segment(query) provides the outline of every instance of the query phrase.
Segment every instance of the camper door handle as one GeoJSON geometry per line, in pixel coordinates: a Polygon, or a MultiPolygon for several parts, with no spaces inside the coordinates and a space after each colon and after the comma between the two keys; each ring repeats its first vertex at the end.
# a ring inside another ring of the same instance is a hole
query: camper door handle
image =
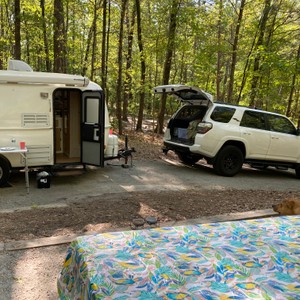
{"type": "Polygon", "coordinates": [[[99,129],[100,128],[94,127],[94,133],[93,140],[95,141],[99,141],[99,129]]]}

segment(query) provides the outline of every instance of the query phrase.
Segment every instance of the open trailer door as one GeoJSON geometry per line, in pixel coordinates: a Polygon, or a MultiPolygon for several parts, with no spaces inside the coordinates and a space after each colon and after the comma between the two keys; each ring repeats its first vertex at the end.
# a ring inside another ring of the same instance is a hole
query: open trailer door
{"type": "Polygon", "coordinates": [[[104,121],[105,117],[104,100],[103,94],[99,92],[83,92],[82,97],[82,114],[81,137],[81,161],[83,164],[87,164],[104,167],[104,121]]]}

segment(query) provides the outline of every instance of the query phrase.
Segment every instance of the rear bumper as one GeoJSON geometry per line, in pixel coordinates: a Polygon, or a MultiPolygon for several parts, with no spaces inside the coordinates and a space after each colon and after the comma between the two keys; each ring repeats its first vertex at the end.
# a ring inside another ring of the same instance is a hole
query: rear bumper
{"type": "Polygon", "coordinates": [[[164,141],[164,147],[163,152],[166,153],[170,150],[176,152],[178,152],[186,154],[190,154],[194,155],[201,156],[207,159],[212,159],[215,157],[205,151],[201,151],[203,150],[199,144],[180,144],[176,143],[173,141],[164,141]]]}
{"type": "Polygon", "coordinates": [[[189,146],[180,145],[169,142],[164,141],[164,147],[163,151],[166,152],[170,150],[177,152],[186,153],[191,153],[189,146]]]}

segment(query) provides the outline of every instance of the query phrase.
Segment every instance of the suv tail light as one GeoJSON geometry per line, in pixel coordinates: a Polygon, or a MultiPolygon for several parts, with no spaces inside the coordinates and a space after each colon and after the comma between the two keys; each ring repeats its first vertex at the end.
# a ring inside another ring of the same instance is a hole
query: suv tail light
{"type": "Polygon", "coordinates": [[[210,129],[212,129],[213,126],[212,123],[207,123],[201,122],[203,123],[199,123],[197,127],[197,133],[202,134],[203,134],[207,133],[210,129]]]}

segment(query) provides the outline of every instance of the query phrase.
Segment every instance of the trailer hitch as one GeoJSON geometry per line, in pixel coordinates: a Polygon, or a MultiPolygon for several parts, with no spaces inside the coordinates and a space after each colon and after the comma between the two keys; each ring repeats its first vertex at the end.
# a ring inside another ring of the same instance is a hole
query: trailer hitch
{"type": "Polygon", "coordinates": [[[121,158],[124,158],[125,162],[122,166],[124,168],[129,168],[128,161],[128,159],[130,156],[131,164],[130,166],[132,167],[132,153],[136,151],[134,147],[130,148],[128,148],[128,137],[126,134],[125,139],[125,146],[124,148],[119,150],[118,152],[118,156],[121,158]]]}

